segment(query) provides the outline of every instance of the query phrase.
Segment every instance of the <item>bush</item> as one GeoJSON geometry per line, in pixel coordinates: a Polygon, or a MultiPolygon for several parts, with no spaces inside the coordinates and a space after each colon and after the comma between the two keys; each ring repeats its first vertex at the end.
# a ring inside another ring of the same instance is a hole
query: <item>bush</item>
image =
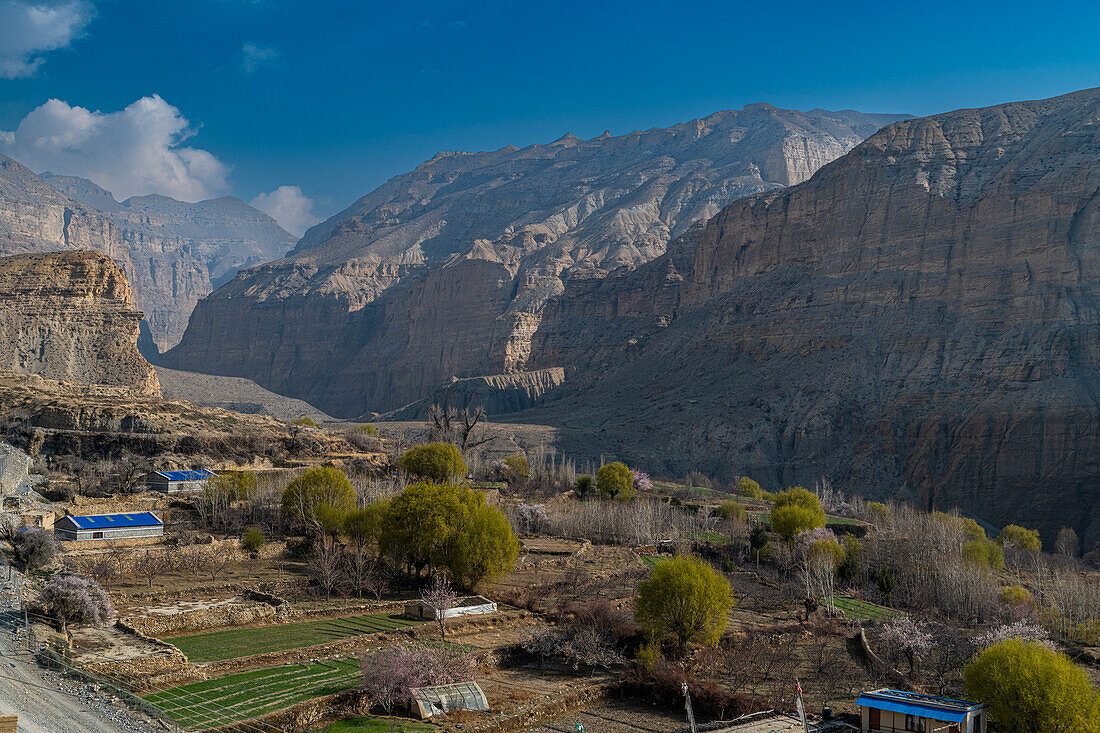
{"type": "Polygon", "coordinates": [[[733,596],[728,581],[714,570],[709,564],[694,556],[682,556],[657,564],[650,578],[638,585],[635,619],[653,639],[661,639],[671,635],[682,645],[692,640],[712,645],[717,643],[728,622],[728,612],[733,603],[733,596]]]}
{"type": "Polygon", "coordinates": [[[1003,569],[1005,560],[1002,547],[993,541],[986,539],[970,539],[963,544],[962,553],[964,559],[973,564],[996,571],[1003,569]]]}
{"type": "Polygon", "coordinates": [[[316,428],[321,426],[317,422],[307,417],[304,417],[293,420],[293,424],[303,426],[312,427],[316,428]]]}
{"type": "Polygon", "coordinates": [[[1002,588],[999,598],[1001,604],[1009,608],[1026,610],[1034,607],[1034,600],[1031,593],[1026,589],[1019,585],[1013,585],[1002,588]]]}
{"type": "Polygon", "coordinates": [[[592,491],[594,484],[593,476],[587,475],[581,475],[576,478],[574,490],[578,498],[582,500],[586,499],[592,491]]]}
{"type": "Polygon", "coordinates": [[[737,489],[740,494],[755,499],[762,499],[764,493],[759,484],[759,483],[746,476],[741,476],[737,484],[737,489]]]}
{"type": "Polygon", "coordinates": [[[39,600],[50,615],[60,620],[65,628],[70,623],[92,624],[99,625],[104,623],[115,611],[108,596],[95,581],[84,576],[72,574],[55,575],[40,592],[39,600]]]}
{"type": "Polygon", "coordinates": [[[1003,528],[997,539],[997,543],[1004,547],[1017,548],[1033,552],[1038,552],[1042,549],[1038,530],[1030,530],[1014,524],[1009,524],[1003,528]]]}
{"type": "Polygon", "coordinates": [[[241,547],[247,551],[254,553],[259,551],[265,543],[266,539],[264,533],[258,527],[250,526],[245,529],[241,539],[241,547]]]}
{"type": "Polygon", "coordinates": [[[467,465],[457,447],[450,443],[436,442],[416,446],[402,455],[397,464],[400,469],[411,476],[438,484],[464,480],[468,470],[467,465]]]}
{"type": "Polygon", "coordinates": [[[824,526],[825,522],[825,515],[823,511],[816,512],[803,506],[791,504],[774,509],[771,513],[771,525],[774,532],[784,539],[790,540],[796,535],[801,532],[824,526]]]}
{"type": "Polygon", "coordinates": [[[355,507],[356,499],[354,490],[343,471],[329,466],[309,468],[299,477],[288,485],[282,496],[282,512],[302,522],[309,523],[316,521],[315,512],[317,507],[324,505],[348,511],[355,507]]]}
{"type": "Polygon", "coordinates": [[[685,478],[685,483],[690,487],[704,488],[708,489],[712,487],[712,483],[706,475],[697,470],[690,471],[685,478]]]}
{"type": "Polygon", "coordinates": [[[1039,643],[1010,639],[989,647],[976,655],[963,669],[967,696],[989,705],[990,717],[1001,733],[1030,733],[1034,731],[1076,731],[1097,733],[1100,729],[1100,697],[1085,674],[1066,657],[1039,643]]]}
{"type": "Polygon", "coordinates": [[[871,501],[867,503],[865,510],[866,515],[869,521],[873,523],[880,523],[890,516],[890,508],[884,503],[871,501]]]}
{"type": "Polygon", "coordinates": [[[632,498],[634,491],[634,478],[629,468],[623,462],[613,462],[603,466],[597,471],[596,485],[601,498],[613,500],[619,499],[626,500],[632,498]]]}
{"type": "Polygon", "coordinates": [[[369,424],[364,424],[356,427],[355,432],[378,438],[379,432],[375,426],[369,424]]]}
{"type": "Polygon", "coordinates": [[[521,486],[525,484],[530,480],[531,472],[529,461],[524,455],[517,454],[505,457],[502,478],[509,483],[510,486],[521,486]]]}
{"type": "Polygon", "coordinates": [[[732,520],[741,521],[745,521],[747,517],[747,512],[744,506],[738,502],[734,501],[727,501],[718,505],[714,511],[715,515],[721,519],[728,521],[732,520]]]}
{"type": "Polygon", "coordinates": [[[50,564],[58,554],[58,548],[53,533],[42,529],[33,528],[15,533],[12,539],[14,557],[18,563],[22,565],[26,572],[43,568],[50,564]]]}

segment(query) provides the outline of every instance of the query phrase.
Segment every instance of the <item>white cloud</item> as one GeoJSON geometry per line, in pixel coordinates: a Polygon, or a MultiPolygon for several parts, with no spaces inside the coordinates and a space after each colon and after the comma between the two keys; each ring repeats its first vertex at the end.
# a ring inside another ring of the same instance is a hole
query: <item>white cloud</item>
{"type": "Polygon", "coordinates": [[[245,42],[242,47],[242,56],[241,69],[247,73],[251,74],[265,67],[274,68],[278,66],[280,55],[276,49],[250,42],[245,42]]]}
{"type": "Polygon", "coordinates": [[[251,205],[271,216],[285,229],[300,238],[310,226],[318,223],[322,220],[312,213],[313,201],[304,195],[298,186],[283,185],[268,193],[260,194],[251,201],[251,205]]]}
{"type": "Polygon", "coordinates": [[[87,0],[0,0],[0,78],[14,79],[32,76],[43,62],[42,53],[66,47],[81,34],[94,15],[94,6],[87,0]]]}
{"type": "Polygon", "coordinates": [[[85,177],[110,191],[120,200],[136,195],[159,193],[186,201],[195,201],[227,193],[229,168],[208,151],[180,145],[194,133],[180,111],[157,95],[139,99],[121,111],[105,113],[72,106],[61,100],[52,99],[33,110],[21,121],[14,132],[0,131],[0,151],[35,170],[85,177]]]}

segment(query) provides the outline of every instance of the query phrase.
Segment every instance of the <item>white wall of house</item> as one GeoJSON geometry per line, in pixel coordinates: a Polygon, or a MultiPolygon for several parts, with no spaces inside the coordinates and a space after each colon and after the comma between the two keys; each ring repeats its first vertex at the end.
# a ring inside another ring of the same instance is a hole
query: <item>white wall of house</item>
{"type": "MultiPolygon", "coordinates": [[[[880,723],[877,729],[870,726],[870,709],[862,706],[861,710],[862,722],[862,729],[865,733],[872,730],[887,731],[906,731],[906,714],[884,710],[880,710],[880,723]]],[[[986,733],[986,715],[981,714],[985,711],[973,711],[967,714],[967,719],[960,723],[958,730],[962,733],[986,733]]],[[[933,718],[924,717],[917,720],[923,721],[923,728],[920,727],[920,723],[915,721],[914,729],[926,733],[952,733],[956,730],[951,722],[937,720],[933,718]]]]}

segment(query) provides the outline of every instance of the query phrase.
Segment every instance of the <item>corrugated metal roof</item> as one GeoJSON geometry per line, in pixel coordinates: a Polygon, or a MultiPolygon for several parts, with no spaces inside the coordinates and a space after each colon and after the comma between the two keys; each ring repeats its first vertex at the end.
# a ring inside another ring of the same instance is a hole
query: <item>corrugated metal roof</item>
{"type": "Polygon", "coordinates": [[[158,471],[156,474],[165,478],[170,481],[194,481],[205,480],[216,475],[208,470],[202,469],[200,470],[174,471],[158,471]]]}
{"type": "Polygon", "coordinates": [[[139,512],[135,513],[79,516],[68,516],[59,521],[68,520],[79,529],[101,529],[152,526],[158,526],[164,524],[157,516],[150,512],[139,512]]]}
{"type": "MultiPolygon", "coordinates": [[[[906,700],[888,697],[883,695],[865,693],[857,699],[856,705],[923,717],[948,722],[960,722],[966,720],[968,710],[956,708],[952,709],[936,704],[931,699],[925,702],[918,700],[906,700]]],[[[983,706],[973,704],[975,709],[983,706]]]]}

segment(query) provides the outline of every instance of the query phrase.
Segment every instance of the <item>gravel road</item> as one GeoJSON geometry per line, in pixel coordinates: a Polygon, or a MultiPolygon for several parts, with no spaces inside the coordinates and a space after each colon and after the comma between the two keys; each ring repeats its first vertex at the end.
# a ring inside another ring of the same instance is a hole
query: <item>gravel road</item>
{"type": "Polygon", "coordinates": [[[162,726],[141,719],[106,693],[96,690],[95,686],[64,678],[57,674],[43,670],[35,663],[27,651],[21,611],[18,607],[18,585],[24,582],[19,573],[13,572],[11,581],[7,580],[8,571],[0,558],[0,714],[18,714],[18,729],[20,733],[67,733],[104,732],[146,733],[165,730],[162,726]]]}

